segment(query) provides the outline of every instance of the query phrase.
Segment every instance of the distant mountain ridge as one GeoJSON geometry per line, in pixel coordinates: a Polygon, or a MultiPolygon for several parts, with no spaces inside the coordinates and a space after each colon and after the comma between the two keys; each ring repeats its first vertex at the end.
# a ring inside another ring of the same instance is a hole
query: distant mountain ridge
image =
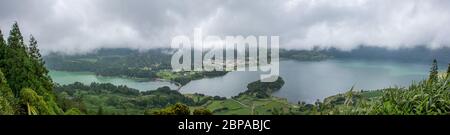
{"type": "Polygon", "coordinates": [[[351,59],[374,60],[387,60],[407,62],[423,62],[428,63],[434,59],[438,60],[441,63],[450,63],[450,47],[445,47],[437,49],[430,49],[424,46],[419,46],[411,48],[390,49],[379,47],[373,47],[361,46],[357,48],[350,51],[342,51],[335,48],[328,49],[320,51],[321,53],[332,56],[338,59],[351,59]]]}
{"type": "MultiPolygon", "coordinates": [[[[280,57],[282,58],[298,60],[303,61],[319,61],[329,59],[346,59],[369,60],[383,60],[405,62],[415,62],[428,63],[434,59],[438,61],[443,64],[450,63],[450,47],[444,47],[437,49],[430,49],[425,46],[420,46],[408,48],[389,49],[381,47],[376,47],[360,46],[350,51],[343,51],[336,48],[307,50],[285,49],[280,49],[280,57]]],[[[101,55],[116,56],[127,56],[131,54],[139,54],[140,51],[135,49],[121,48],[103,48],[95,50],[96,51],[81,55],[66,55],[59,53],[51,53],[44,58],[51,63],[53,61],[49,58],[52,56],[61,56],[65,57],[69,56],[76,57],[89,57],[101,55]]],[[[170,53],[166,53],[172,49],[166,48],[155,48],[142,52],[152,52],[158,55],[166,55],[164,56],[166,62],[160,61],[167,64],[170,60],[170,53]]]]}

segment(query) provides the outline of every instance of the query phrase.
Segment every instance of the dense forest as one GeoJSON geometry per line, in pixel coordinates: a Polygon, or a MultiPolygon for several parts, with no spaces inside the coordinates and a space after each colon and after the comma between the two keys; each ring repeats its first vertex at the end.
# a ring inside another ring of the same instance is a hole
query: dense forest
{"type": "Polygon", "coordinates": [[[169,53],[170,50],[162,49],[153,49],[142,52],[137,50],[127,49],[101,49],[94,52],[89,53],[85,54],[71,55],[67,55],[58,53],[52,53],[44,57],[47,62],[47,67],[54,70],[73,71],[83,71],[94,72],[98,75],[107,76],[124,76],[140,78],[154,78],[157,72],[161,70],[170,69],[170,64],[171,56],[169,53]]]}
{"type": "Polygon", "coordinates": [[[317,51],[323,54],[329,56],[331,56],[336,59],[350,59],[373,60],[388,60],[400,62],[415,62],[428,63],[434,59],[441,61],[446,61],[446,62],[450,61],[450,47],[444,47],[437,49],[433,49],[429,48],[424,45],[420,46],[412,47],[406,48],[408,47],[402,47],[395,49],[391,49],[380,47],[360,46],[354,49],[347,51],[343,51],[339,49],[335,48],[324,49],[317,51]]]}
{"type": "Polygon", "coordinates": [[[427,63],[435,59],[439,61],[450,61],[450,47],[444,47],[437,49],[433,49],[429,48],[424,45],[412,47],[402,47],[394,49],[390,49],[382,47],[378,47],[366,46],[361,45],[351,50],[343,50],[336,48],[314,48],[311,50],[301,50],[289,49],[291,50],[283,49],[280,50],[280,57],[286,59],[290,59],[302,61],[318,61],[330,59],[351,59],[353,60],[358,59],[367,61],[368,60],[387,60],[401,62],[414,62],[427,63]]]}
{"type": "Polygon", "coordinates": [[[28,44],[25,43],[17,23],[14,23],[10,31],[10,34],[5,41],[0,30],[0,114],[34,114],[47,115],[62,114],[63,112],[56,103],[56,97],[53,92],[53,84],[51,79],[48,75],[48,71],[44,66],[44,62],[38,48],[36,39],[31,34],[28,44]]]}
{"type": "Polygon", "coordinates": [[[57,86],[55,89],[58,97],[58,102],[64,111],[68,111],[73,108],[77,108],[79,110],[78,114],[87,114],[94,115],[98,114],[103,115],[118,115],[133,114],[138,115],[147,114],[151,114],[154,110],[178,103],[182,103],[186,105],[194,106],[196,103],[193,99],[189,98],[175,90],[172,90],[168,87],[162,87],[155,90],[141,92],[135,89],[129,88],[125,86],[116,86],[108,83],[104,84],[93,83],[88,86],[78,82],[73,84],[61,86],[57,86]]]}

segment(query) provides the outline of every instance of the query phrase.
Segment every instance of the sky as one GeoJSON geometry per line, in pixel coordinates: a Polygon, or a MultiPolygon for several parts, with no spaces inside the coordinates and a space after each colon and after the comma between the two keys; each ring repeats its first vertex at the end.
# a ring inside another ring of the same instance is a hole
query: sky
{"type": "Polygon", "coordinates": [[[194,28],[201,28],[204,35],[231,36],[280,36],[280,46],[289,49],[310,49],[315,47],[326,48],[333,47],[345,50],[350,50],[361,45],[383,47],[392,49],[422,45],[435,49],[444,46],[450,46],[450,0],[444,0],[244,0],[102,0],[0,0],[0,28],[5,36],[7,35],[13,22],[17,21],[21,27],[22,33],[28,41],[30,33],[37,38],[40,48],[44,53],[53,51],[71,53],[79,53],[88,52],[100,48],[124,48],[145,49],[161,47],[170,47],[171,39],[179,35],[193,36],[194,28]]]}

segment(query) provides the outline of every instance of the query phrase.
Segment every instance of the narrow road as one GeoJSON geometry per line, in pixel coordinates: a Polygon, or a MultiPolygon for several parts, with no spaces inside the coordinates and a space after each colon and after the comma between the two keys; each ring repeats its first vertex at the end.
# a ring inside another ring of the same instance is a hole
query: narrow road
{"type": "Polygon", "coordinates": [[[249,106],[244,104],[239,101],[236,100],[232,98],[229,98],[232,100],[240,104],[245,107],[248,107],[249,109],[249,106]]]}

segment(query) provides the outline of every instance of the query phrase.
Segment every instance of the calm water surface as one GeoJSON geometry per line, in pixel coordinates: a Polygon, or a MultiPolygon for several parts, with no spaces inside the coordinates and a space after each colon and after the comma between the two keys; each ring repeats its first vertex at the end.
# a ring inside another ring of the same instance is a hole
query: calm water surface
{"type": "MultiPolygon", "coordinates": [[[[357,89],[371,90],[384,88],[392,86],[407,86],[414,80],[418,81],[426,78],[430,66],[426,64],[402,63],[378,61],[335,60],[330,60],[318,62],[304,62],[288,60],[280,62],[280,74],[286,83],[279,92],[274,93],[275,96],[283,97],[292,102],[302,101],[313,102],[317,99],[322,99],[326,97],[347,91],[353,86],[357,89]]],[[[192,81],[179,90],[183,93],[202,93],[208,95],[230,97],[246,90],[247,84],[260,79],[260,72],[231,72],[224,76],[213,78],[208,78],[192,81]]],[[[54,81],[61,84],[69,84],[78,81],[89,85],[91,82],[110,83],[117,85],[126,85],[129,87],[141,90],[153,90],[159,87],[166,86],[176,90],[177,86],[171,83],[162,81],[140,81],[131,79],[116,77],[100,77],[92,73],[82,72],[73,72],[51,71],[50,74],[54,81]]]]}
{"type": "MultiPolygon", "coordinates": [[[[280,76],[284,79],[285,84],[280,91],[273,94],[277,96],[286,98],[292,102],[302,101],[313,102],[317,99],[322,99],[326,97],[347,91],[353,86],[359,90],[370,90],[384,88],[392,86],[406,86],[410,84],[415,80],[418,81],[426,78],[429,66],[425,64],[399,63],[374,61],[372,62],[364,61],[330,60],[318,62],[308,62],[292,61],[280,61],[280,76]]],[[[188,84],[181,89],[181,93],[203,93],[209,95],[216,95],[229,97],[237,94],[245,90],[248,83],[259,80],[260,73],[256,72],[232,72],[222,77],[212,78],[208,78],[194,81],[188,84]]]]}
{"type": "Polygon", "coordinates": [[[96,76],[95,73],[87,72],[75,72],[57,71],[51,70],[49,74],[52,77],[53,81],[62,85],[69,84],[71,84],[75,82],[80,82],[87,85],[91,84],[92,82],[105,83],[110,83],[116,85],[125,85],[131,88],[132,88],[144,91],[145,90],[154,90],[160,87],[167,86],[172,87],[170,88],[175,89],[179,88],[175,85],[169,82],[163,81],[144,81],[136,79],[127,78],[119,77],[112,77],[96,76]]]}

